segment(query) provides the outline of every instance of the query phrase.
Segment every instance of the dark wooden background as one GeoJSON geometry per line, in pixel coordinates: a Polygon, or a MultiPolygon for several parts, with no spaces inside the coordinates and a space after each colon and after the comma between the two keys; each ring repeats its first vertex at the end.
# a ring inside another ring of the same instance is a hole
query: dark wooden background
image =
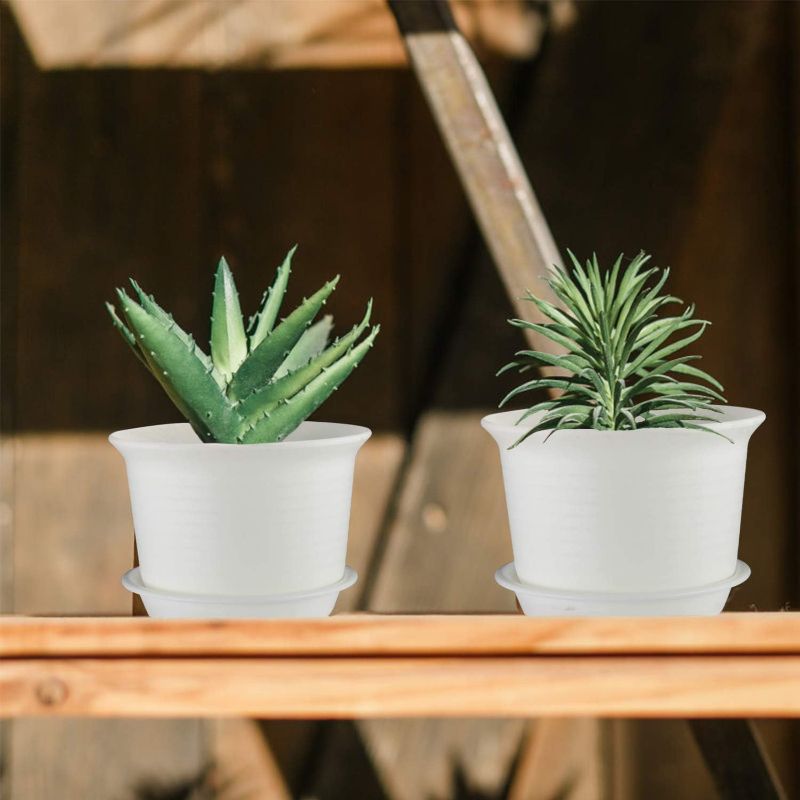
{"type": "MultiPolygon", "coordinates": [[[[251,310],[287,248],[300,243],[290,294],[296,300],[339,271],[344,277],[330,307],[341,329],[357,320],[369,295],[383,329],[374,352],[324,409],[327,418],[359,422],[412,440],[416,452],[432,457],[419,440],[433,430],[454,436],[435,448],[436,463],[468,451],[457,426],[431,424],[430,413],[492,408],[505,386],[492,375],[520,342],[504,321],[511,309],[468,213],[458,182],[413,77],[407,70],[309,71],[77,71],[44,73],[36,69],[8,10],[2,5],[2,339],[0,357],[2,431],[9,437],[70,431],[101,431],[178,419],[159,389],[118,341],[101,304],[132,274],[201,339],[205,338],[212,268],[223,252],[234,267],[245,307],[251,310]]],[[[766,1],[738,3],[579,3],[574,25],[548,37],[534,62],[486,65],[557,243],[585,255],[595,249],[603,260],[644,247],[673,269],[672,289],[714,322],[698,348],[734,403],[762,408],[769,418],[750,445],[741,552],[754,574],[735,599],[738,608],[773,609],[800,605],[797,475],[798,256],[800,15],[797,4],[766,1]]],[[[686,760],[691,744],[677,722],[619,725],[610,733],[629,755],[614,797],[666,797],[678,778],[702,797],[710,788],[686,760]]],[[[785,781],[800,792],[795,755],[800,747],[797,728],[775,722],[762,727],[785,781]]],[[[348,727],[330,752],[358,753],[361,746],[348,727]]],[[[17,592],[44,579],[41,570],[16,575],[17,592]]]]}

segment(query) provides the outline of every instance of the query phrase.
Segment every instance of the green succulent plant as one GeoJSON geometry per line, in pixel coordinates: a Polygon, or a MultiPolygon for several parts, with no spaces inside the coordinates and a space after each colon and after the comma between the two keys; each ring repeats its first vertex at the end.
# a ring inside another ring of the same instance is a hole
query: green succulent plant
{"type": "Polygon", "coordinates": [[[500,406],[526,392],[545,389],[556,390],[557,396],[536,403],[521,414],[518,424],[538,413],[535,424],[515,442],[512,448],[537,431],[568,429],[629,430],[644,428],[684,428],[719,433],[704,426],[720,413],[711,403],[725,401],[719,381],[692,364],[701,356],[677,354],[701,336],[709,322],[694,318],[693,304],[674,317],[658,315],[665,306],[683,301],[662,292],[670,270],[645,266],[651,257],[641,252],[623,268],[624,256],[620,255],[609,271],[601,272],[595,255],[583,267],[570,250],[571,270],[554,265],[546,281],[562,305],[561,309],[529,292],[527,297],[550,322],[538,323],[518,319],[508,320],[514,326],[532,330],[556,343],[564,352],[558,355],[532,350],[523,350],[497,374],[516,369],[522,372],[543,367],[553,367],[555,374],[536,376],[507,393],[500,406]],[[670,338],[680,331],[688,334],[676,339],[670,338]]]}
{"type": "Polygon", "coordinates": [[[123,289],[116,290],[121,313],[110,303],[106,304],[114,326],[147,369],[152,373],[203,442],[257,443],[282,441],[336,390],[361,361],[379,333],[379,326],[370,327],[371,299],[362,320],[347,333],[328,344],[333,319],[329,316],[313,322],[340,280],[336,276],[279,322],[278,317],[290,274],[294,246],[279,267],[273,284],[264,294],[258,312],[251,318],[246,332],[233,275],[224,257],[219,262],[214,281],[211,323],[210,356],[131,278],[135,300],[123,289]]]}

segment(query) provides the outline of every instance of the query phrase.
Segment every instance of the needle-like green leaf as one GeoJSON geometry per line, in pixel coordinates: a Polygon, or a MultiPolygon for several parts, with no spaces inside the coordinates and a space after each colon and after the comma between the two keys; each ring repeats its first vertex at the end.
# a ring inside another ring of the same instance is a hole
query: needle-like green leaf
{"type": "Polygon", "coordinates": [[[689,364],[684,363],[674,367],[671,371],[676,373],[688,375],[702,380],[709,383],[721,392],[723,392],[724,388],[722,384],[706,372],[689,364]]]}
{"type": "Polygon", "coordinates": [[[635,430],[648,427],[694,427],[704,431],[704,424],[715,419],[714,401],[724,402],[721,385],[708,374],[688,363],[700,357],[676,355],[702,335],[709,322],[695,318],[693,305],[674,316],[660,316],[665,306],[682,301],[663,292],[670,271],[646,266],[650,257],[641,252],[623,269],[623,255],[615,261],[609,272],[603,273],[595,254],[584,265],[568,250],[570,268],[554,266],[547,281],[563,307],[559,308],[529,294],[528,298],[550,322],[535,323],[517,319],[508,321],[514,326],[530,329],[556,343],[564,352],[555,355],[533,350],[520,351],[498,374],[511,370],[525,371],[545,366],[559,368],[567,377],[538,377],[526,381],[505,395],[500,406],[524,392],[552,389],[563,391],[562,397],[533,404],[518,420],[535,418],[531,431],[583,427],[614,430],[635,430]],[[688,376],[703,382],[681,381],[675,375],[688,376]],[[681,330],[690,333],[674,339],[681,330]]]}

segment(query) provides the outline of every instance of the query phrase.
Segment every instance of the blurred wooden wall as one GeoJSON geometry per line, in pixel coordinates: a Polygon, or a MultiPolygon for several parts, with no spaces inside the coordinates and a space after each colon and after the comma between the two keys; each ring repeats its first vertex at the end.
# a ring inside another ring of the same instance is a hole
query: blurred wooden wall
{"type": "MultiPolygon", "coordinates": [[[[236,270],[244,305],[253,306],[288,245],[300,242],[291,296],[298,298],[338,271],[344,278],[330,308],[342,328],[355,320],[371,294],[384,330],[372,355],[325,408],[326,417],[368,424],[381,433],[381,481],[354,542],[364,566],[358,608],[502,610],[511,601],[491,583],[491,569],[508,551],[496,455],[477,427],[478,410],[491,407],[504,389],[492,374],[519,342],[503,321],[511,312],[414,79],[404,70],[202,72],[110,70],[42,73],[35,68],[12,19],[2,6],[2,282],[0,286],[3,512],[0,516],[4,611],[31,612],[120,611],[125,600],[115,581],[131,536],[120,464],[95,432],[177,419],[176,413],[111,330],[101,303],[132,274],[201,339],[207,334],[205,298],[216,259],[224,252],[236,270]],[[464,485],[487,488],[465,502],[464,485]]],[[[528,64],[492,63],[489,71],[558,244],[605,258],[644,247],[673,268],[673,288],[714,322],[700,349],[734,403],[765,408],[769,420],[752,441],[741,549],[754,574],[733,600],[736,608],[772,609],[800,604],[797,522],[797,399],[798,11],[791,3],[583,3],[572,26],[547,37],[540,57],[528,64]]],[[[711,785],[688,734],[678,721],[584,726],[588,744],[565,743],[559,779],[525,773],[546,751],[533,728],[501,724],[269,725],[264,728],[290,793],[365,797],[672,797],[678,785],[688,797],[713,797],[711,785]],[[592,753],[594,767],[569,763],[570,753],[592,753]]],[[[5,787],[16,787],[14,800],[82,796],[95,785],[99,800],[123,798],[133,783],[172,781],[199,773],[219,752],[216,729],[198,723],[121,723],[44,724],[2,732],[5,787]],[[72,747],[72,763],[57,757],[72,747]]],[[[762,728],[786,784],[798,791],[798,727],[774,722],[762,728]]]]}

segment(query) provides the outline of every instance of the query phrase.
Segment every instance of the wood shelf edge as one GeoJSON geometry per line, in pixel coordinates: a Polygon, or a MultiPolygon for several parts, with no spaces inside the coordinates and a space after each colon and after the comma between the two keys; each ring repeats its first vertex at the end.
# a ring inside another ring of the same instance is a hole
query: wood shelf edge
{"type": "Polygon", "coordinates": [[[118,617],[0,617],[0,658],[138,657],[201,656],[205,657],[280,656],[454,656],[680,654],[800,654],[800,613],[780,612],[774,613],[727,613],[717,617],[669,618],[530,618],[519,615],[408,615],[344,614],[317,620],[164,620],[118,617]]]}
{"type": "Polygon", "coordinates": [[[271,718],[465,717],[604,716],[631,717],[800,717],[800,656],[674,656],[562,657],[504,657],[447,658],[435,657],[350,658],[122,659],[13,659],[0,662],[0,708],[3,715],[179,717],[238,715],[271,718]]]}

